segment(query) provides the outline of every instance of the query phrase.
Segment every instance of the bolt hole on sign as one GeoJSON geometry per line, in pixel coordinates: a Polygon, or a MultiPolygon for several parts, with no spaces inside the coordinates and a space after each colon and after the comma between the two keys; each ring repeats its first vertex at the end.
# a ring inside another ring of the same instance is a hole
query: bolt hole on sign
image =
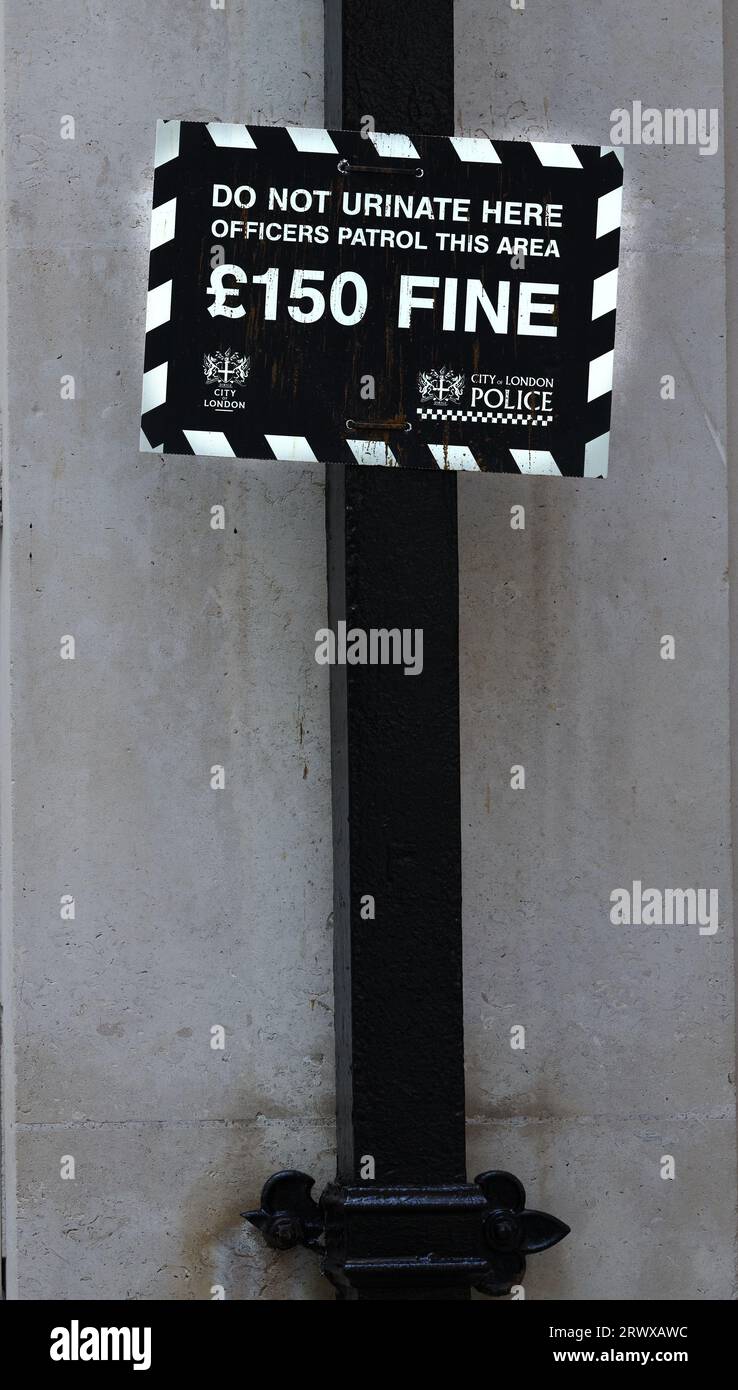
{"type": "Polygon", "coordinates": [[[607,473],[623,172],[621,151],[608,147],[450,137],[446,138],[162,120],[157,128],[140,447],[151,452],[602,478],[607,473]]]}

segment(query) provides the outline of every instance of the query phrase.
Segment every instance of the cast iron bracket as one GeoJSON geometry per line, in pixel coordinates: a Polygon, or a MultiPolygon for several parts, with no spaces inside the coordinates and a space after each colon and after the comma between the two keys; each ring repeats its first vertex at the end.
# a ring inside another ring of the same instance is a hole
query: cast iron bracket
{"type": "Polygon", "coordinates": [[[472,1183],[426,1186],[328,1185],[317,1204],[311,1194],[315,1180],[296,1170],[285,1170],[270,1177],[262,1190],[261,1209],[242,1213],[261,1232],[270,1247],[284,1251],[301,1244],[320,1253],[322,1270],[343,1298],[384,1296],[388,1298],[411,1286],[432,1296],[436,1289],[475,1289],[489,1296],[506,1296],[524,1277],[527,1255],[552,1247],[569,1233],[569,1227],[552,1215],[525,1208],[525,1188],[511,1173],[494,1170],[479,1174],[472,1183]]]}

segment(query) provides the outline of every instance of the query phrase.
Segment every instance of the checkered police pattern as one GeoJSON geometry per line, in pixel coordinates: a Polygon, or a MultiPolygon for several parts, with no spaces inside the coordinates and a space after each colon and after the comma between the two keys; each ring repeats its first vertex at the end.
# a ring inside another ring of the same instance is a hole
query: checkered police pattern
{"type": "Polygon", "coordinates": [[[545,426],[552,422],[552,416],[539,414],[533,415],[489,411],[463,410],[450,411],[442,408],[437,409],[418,407],[416,412],[419,418],[424,419],[457,421],[484,422],[499,424],[545,426]]]}

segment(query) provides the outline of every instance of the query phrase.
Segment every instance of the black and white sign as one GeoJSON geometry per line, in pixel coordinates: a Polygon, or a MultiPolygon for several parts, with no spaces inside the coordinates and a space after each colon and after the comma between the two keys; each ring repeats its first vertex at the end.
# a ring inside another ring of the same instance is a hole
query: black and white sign
{"type": "Polygon", "coordinates": [[[607,473],[623,170],[621,151],[608,147],[431,137],[171,121],[158,123],[147,313],[141,448],[156,452],[601,477],[607,473]]]}

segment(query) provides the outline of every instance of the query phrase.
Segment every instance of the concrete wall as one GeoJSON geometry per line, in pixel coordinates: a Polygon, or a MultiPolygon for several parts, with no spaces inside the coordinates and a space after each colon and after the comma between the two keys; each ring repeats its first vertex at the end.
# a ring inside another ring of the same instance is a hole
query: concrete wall
{"type": "MultiPolygon", "coordinates": [[[[308,1252],[271,1256],[237,1216],[276,1166],[303,1166],[322,1184],[333,1175],[328,679],[312,659],[313,633],[325,620],[322,468],[140,455],[137,450],[153,126],[156,117],[322,123],[322,7],[319,0],[227,0],[224,12],[198,0],[171,2],[6,0],[8,373],[3,425],[8,523],[3,544],[3,616],[6,632],[3,828],[5,1210],[10,1294],[24,1298],[209,1298],[216,1283],[233,1299],[330,1298],[308,1252]],[[226,533],[209,529],[210,506],[227,505],[226,533]],[[209,789],[211,764],[226,765],[226,790],[209,789]],[[75,895],[75,921],[60,920],[60,895],[75,895]],[[59,660],[62,635],[76,636],[76,660],[59,660]],[[60,399],[60,376],[75,375],[76,400],[60,399]],[[226,1051],[209,1048],[212,1025],[226,1027],[226,1051]],[[60,117],[75,116],[76,140],[60,140],[60,117]],[[75,1180],[60,1179],[62,1155],[76,1158],[75,1180]]],[[[569,1221],[575,1234],[529,1268],[529,1298],[717,1298],[731,1295],[734,1161],[730,866],[722,155],[705,159],[693,148],[629,150],[611,472],[608,482],[460,478],[463,801],[469,1168],[510,1167],[527,1182],[530,1200],[569,1221]],[[613,928],[609,893],[639,877],[647,885],[719,888],[722,926],[713,938],[689,928],[613,928]],[[509,790],[511,764],[526,764],[527,791],[509,790]],[[509,506],[525,503],[526,531],[510,530],[509,506]],[[676,634],[676,661],[659,659],[661,634],[676,634]],[[526,1025],[526,1052],[509,1048],[510,1025],[526,1025]],[[676,401],[660,399],[663,374],[676,376],[676,401]],[[675,1181],[660,1178],[660,1157],[675,1157],[675,1181]]],[[[609,111],[637,99],[662,106],[719,106],[723,87],[719,0],[664,0],[656,9],[637,0],[532,0],[517,14],[502,0],[457,0],[457,129],[509,137],[608,141],[609,111]]]]}
{"type": "MultiPolygon", "coordinates": [[[[530,1267],[529,1297],[728,1298],[733,1286],[734,1148],[728,672],[723,161],[690,147],[627,149],[610,476],[606,483],[460,479],[460,506],[467,1026],[471,1154],[480,1166],[494,1160],[537,1179],[535,1198],[577,1227],[577,1235],[530,1267]],[[693,928],[612,927],[607,916],[610,891],[638,879],[653,887],[694,885],[719,889],[722,927],[713,938],[693,928]],[[525,534],[509,530],[509,506],[526,496],[529,521],[525,534]],[[513,1022],[527,1025],[527,1052],[511,1052],[504,1035],[513,1022]],[[508,790],[509,767],[526,764],[526,793],[508,790]],[[659,659],[661,634],[676,635],[676,661],[659,659]],[[676,1181],[659,1177],[663,1153],[676,1158],[676,1181]],[[676,400],[660,399],[663,375],[676,377],[676,400]]],[[[458,0],[456,102],[463,130],[507,137],[607,141],[611,110],[629,105],[720,108],[722,91],[721,5],[677,0],[653,7],[634,0],[530,2],[521,14],[487,0],[458,0]]]]}

